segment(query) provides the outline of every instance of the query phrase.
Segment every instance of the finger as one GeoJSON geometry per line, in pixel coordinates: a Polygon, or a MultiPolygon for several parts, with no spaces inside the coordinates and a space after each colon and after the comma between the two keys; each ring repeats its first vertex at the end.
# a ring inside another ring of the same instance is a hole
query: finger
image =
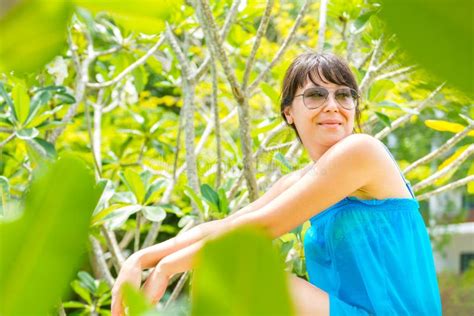
{"type": "Polygon", "coordinates": [[[156,283],[156,278],[157,276],[154,270],[148,277],[145,282],[142,288],[143,291],[146,297],[151,300],[153,299],[154,288],[156,283]]]}
{"type": "Polygon", "coordinates": [[[122,299],[121,295],[117,294],[112,297],[111,312],[112,316],[120,316],[124,315],[123,310],[122,303],[122,299]]]}

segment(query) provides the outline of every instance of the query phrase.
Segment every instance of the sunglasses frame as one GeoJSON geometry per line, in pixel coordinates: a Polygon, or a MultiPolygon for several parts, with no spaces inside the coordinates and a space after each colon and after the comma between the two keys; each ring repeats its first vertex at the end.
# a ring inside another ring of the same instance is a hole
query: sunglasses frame
{"type": "MultiPolygon", "coordinates": [[[[303,96],[303,103],[307,109],[311,110],[319,108],[323,106],[328,100],[328,99],[330,92],[333,92],[333,96],[335,91],[337,91],[341,89],[347,89],[345,88],[340,88],[333,90],[328,89],[323,87],[310,87],[312,88],[305,89],[302,94],[296,95],[295,94],[294,98],[301,96],[303,96]],[[316,89],[323,89],[327,91],[328,93],[325,99],[321,104],[320,106],[315,107],[311,108],[306,105],[304,94],[309,90],[316,89]]],[[[357,107],[358,101],[360,97],[356,90],[351,88],[346,88],[348,89],[355,95],[354,102],[354,106],[350,108],[348,108],[339,103],[339,101],[335,98],[334,98],[337,103],[338,104],[343,108],[347,110],[351,110],[357,107]]]]}

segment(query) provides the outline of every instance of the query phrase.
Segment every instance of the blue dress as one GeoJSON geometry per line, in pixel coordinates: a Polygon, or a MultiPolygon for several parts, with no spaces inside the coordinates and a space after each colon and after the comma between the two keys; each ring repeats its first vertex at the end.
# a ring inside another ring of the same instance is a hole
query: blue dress
{"type": "MultiPolygon", "coordinates": [[[[304,236],[304,247],[308,276],[311,283],[329,294],[330,316],[348,315],[441,315],[441,302],[429,237],[419,210],[419,205],[408,182],[400,171],[412,198],[395,198],[364,200],[349,196],[310,218],[311,225],[304,236]]],[[[389,151],[391,158],[396,162],[389,151]]]]}

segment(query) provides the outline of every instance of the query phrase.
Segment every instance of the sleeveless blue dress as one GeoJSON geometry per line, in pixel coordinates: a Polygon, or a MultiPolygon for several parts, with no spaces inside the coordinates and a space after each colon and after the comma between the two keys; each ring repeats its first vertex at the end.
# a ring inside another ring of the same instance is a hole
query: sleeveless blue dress
{"type": "MultiPolygon", "coordinates": [[[[311,283],[329,294],[330,316],[349,315],[441,315],[441,302],[429,237],[419,210],[419,205],[408,182],[400,171],[412,198],[395,198],[364,200],[349,196],[309,219],[311,224],[304,237],[304,247],[308,276],[311,283]]],[[[395,163],[390,151],[386,148],[395,163]]]]}

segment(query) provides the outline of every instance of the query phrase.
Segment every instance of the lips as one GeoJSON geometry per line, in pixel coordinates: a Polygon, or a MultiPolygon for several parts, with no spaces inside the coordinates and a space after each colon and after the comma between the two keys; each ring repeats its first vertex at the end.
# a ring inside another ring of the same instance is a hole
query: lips
{"type": "Polygon", "coordinates": [[[326,125],[331,126],[342,125],[342,122],[338,120],[324,120],[320,122],[318,122],[318,125],[326,125]]]}

